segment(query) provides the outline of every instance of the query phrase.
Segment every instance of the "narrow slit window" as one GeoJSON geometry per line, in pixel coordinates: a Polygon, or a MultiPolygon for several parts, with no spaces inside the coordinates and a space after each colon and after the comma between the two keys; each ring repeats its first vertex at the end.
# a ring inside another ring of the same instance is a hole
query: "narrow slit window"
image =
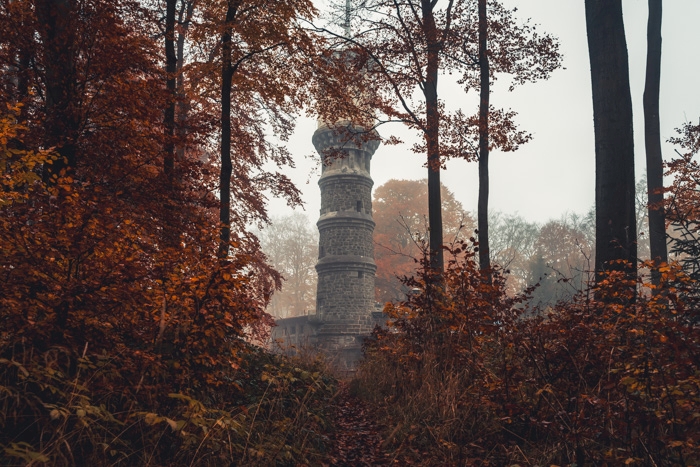
{"type": "Polygon", "coordinates": [[[319,258],[323,258],[325,255],[325,248],[322,246],[320,246],[319,249],[319,258]]]}
{"type": "Polygon", "coordinates": [[[363,278],[363,271],[358,271],[357,276],[359,278],[363,278]]]}
{"type": "Polygon", "coordinates": [[[360,200],[358,200],[356,204],[356,208],[357,212],[362,212],[362,201],[360,200]]]}

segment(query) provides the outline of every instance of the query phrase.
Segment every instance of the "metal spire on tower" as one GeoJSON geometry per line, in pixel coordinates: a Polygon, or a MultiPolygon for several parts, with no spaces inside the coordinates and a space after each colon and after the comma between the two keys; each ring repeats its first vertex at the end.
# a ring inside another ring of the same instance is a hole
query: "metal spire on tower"
{"type": "Polygon", "coordinates": [[[349,39],[350,37],[350,27],[351,5],[351,0],[346,0],[345,15],[344,29],[345,33],[345,37],[349,39]]]}

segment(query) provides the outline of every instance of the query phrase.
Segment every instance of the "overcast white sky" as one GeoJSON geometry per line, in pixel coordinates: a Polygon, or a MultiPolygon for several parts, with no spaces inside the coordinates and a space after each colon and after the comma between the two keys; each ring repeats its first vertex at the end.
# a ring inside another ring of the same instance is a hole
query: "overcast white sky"
{"type": "MultiPolygon", "coordinates": [[[[594,205],[594,151],[592,107],[583,0],[503,0],[508,5],[517,7],[520,19],[529,19],[560,39],[565,69],[556,71],[548,81],[521,86],[511,93],[497,87],[490,98],[494,106],[514,109],[519,115],[517,120],[521,128],[533,134],[533,140],[515,153],[492,153],[490,160],[490,210],[519,214],[531,221],[542,222],[559,217],[567,211],[584,214],[594,205]]],[[[673,130],[687,121],[697,121],[700,117],[700,94],[697,89],[700,76],[700,27],[700,0],[666,0],[664,4],[662,38],[661,133],[663,141],[675,135],[673,130]]],[[[636,168],[638,178],[645,172],[642,107],[646,54],[647,0],[622,0],[629,56],[631,89],[634,108],[636,168]]],[[[306,157],[314,153],[311,137],[316,127],[315,121],[303,118],[288,146],[296,157],[297,169],[289,169],[288,174],[303,192],[304,210],[313,223],[317,219],[320,206],[320,194],[317,182],[320,172],[317,158],[306,157]]],[[[426,179],[425,156],[410,152],[410,143],[402,146],[380,147],[373,157],[372,174],[376,188],[390,179],[426,179]]],[[[477,164],[451,160],[442,174],[443,183],[452,190],[468,211],[476,212],[478,187],[477,164]]],[[[439,85],[439,96],[452,102],[464,103],[465,112],[470,113],[475,110],[473,97],[464,95],[459,87],[443,79],[439,85]]],[[[289,214],[292,210],[279,200],[271,200],[270,213],[274,216],[289,214]]],[[[412,136],[397,124],[394,128],[383,126],[380,131],[384,137],[394,132],[406,141],[412,136]]],[[[664,156],[667,160],[674,155],[672,146],[664,144],[664,156]]]]}

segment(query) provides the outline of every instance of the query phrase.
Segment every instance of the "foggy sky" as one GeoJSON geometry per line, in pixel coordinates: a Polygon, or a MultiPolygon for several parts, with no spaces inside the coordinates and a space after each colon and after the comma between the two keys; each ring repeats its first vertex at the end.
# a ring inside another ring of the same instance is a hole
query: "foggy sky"
{"type": "MultiPolygon", "coordinates": [[[[519,214],[531,221],[544,222],[568,212],[586,213],[594,204],[594,144],[592,103],[583,0],[505,0],[504,4],[518,8],[518,19],[531,19],[541,29],[559,38],[565,69],[556,70],[549,80],[521,86],[508,93],[505,79],[496,82],[491,98],[492,105],[517,111],[520,128],[533,134],[533,140],[514,153],[491,152],[490,163],[490,210],[519,214]]],[[[700,0],[667,0],[664,4],[662,35],[663,39],[660,102],[661,135],[664,141],[675,135],[674,129],[689,121],[697,122],[700,117],[700,95],[697,82],[700,75],[700,29],[696,26],[700,17],[700,0]]],[[[629,57],[634,119],[636,172],[638,179],[645,171],[642,97],[644,86],[646,51],[647,0],[622,0],[629,57]]],[[[408,143],[400,146],[380,147],[372,160],[372,174],[376,188],[390,179],[426,179],[425,155],[411,152],[410,147],[416,136],[397,124],[380,128],[383,137],[395,134],[408,143]]],[[[310,139],[317,125],[313,119],[302,118],[289,144],[298,167],[285,171],[303,192],[304,210],[313,223],[317,219],[320,206],[320,193],[317,183],[320,171],[317,157],[308,157],[315,153],[310,139]]],[[[477,162],[450,161],[442,175],[442,182],[452,190],[468,211],[476,212],[478,187],[477,162]]],[[[446,77],[441,77],[438,87],[439,96],[462,105],[465,113],[474,113],[478,102],[475,90],[467,94],[446,77]]],[[[279,216],[292,212],[282,200],[270,201],[270,215],[279,216]]],[[[665,160],[674,157],[673,146],[663,143],[665,160]]]]}

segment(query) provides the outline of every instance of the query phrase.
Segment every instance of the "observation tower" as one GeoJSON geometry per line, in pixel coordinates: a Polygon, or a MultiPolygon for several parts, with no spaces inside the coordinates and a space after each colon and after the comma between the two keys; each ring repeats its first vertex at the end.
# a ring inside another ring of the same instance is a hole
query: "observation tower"
{"type": "Polygon", "coordinates": [[[371,159],[380,144],[375,132],[368,139],[365,131],[348,123],[342,131],[322,123],[314,133],[312,141],[322,160],[322,174],[319,181],[321,196],[320,218],[317,223],[319,231],[319,257],[316,267],[318,278],[316,307],[317,343],[319,347],[350,368],[360,356],[363,339],[371,333],[375,323],[372,314],[375,308],[375,272],[373,233],[375,225],[372,216],[372,195],[373,181],[370,174],[371,159]]]}

